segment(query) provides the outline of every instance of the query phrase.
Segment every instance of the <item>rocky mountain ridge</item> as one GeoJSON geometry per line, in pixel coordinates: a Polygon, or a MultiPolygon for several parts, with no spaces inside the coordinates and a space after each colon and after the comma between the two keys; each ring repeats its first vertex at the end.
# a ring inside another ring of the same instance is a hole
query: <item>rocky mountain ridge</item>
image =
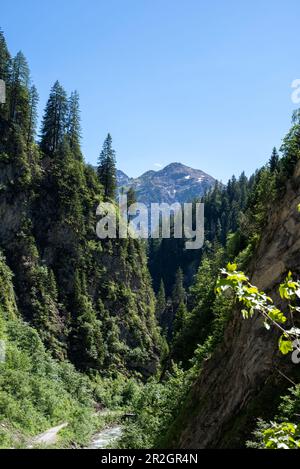
{"type": "Polygon", "coordinates": [[[138,178],[131,178],[121,171],[117,170],[117,180],[119,191],[122,187],[126,190],[131,187],[135,190],[138,201],[149,205],[156,202],[159,203],[164,202],[170,204],[176,202],[182,203],[191,201],[204,195],[210,187],[214,185],[216,181],[213,177],[201,170],[191,168],[180,163],[175,162],[168,165],[164,168],[158,171],[150,170],[146,172],[138,178]]]}

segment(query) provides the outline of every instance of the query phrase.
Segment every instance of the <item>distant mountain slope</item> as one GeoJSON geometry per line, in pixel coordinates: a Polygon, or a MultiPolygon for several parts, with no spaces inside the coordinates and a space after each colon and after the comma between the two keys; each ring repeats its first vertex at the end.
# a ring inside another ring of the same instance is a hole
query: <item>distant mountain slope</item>
{"type": "Polygon", "coordinates": [[[120,170],[117,170],[117,179],[118,187],[122,187],[130,185],[131,178],[125,174],[125,173],[120,170]]]}
{"type": "Polygon", "coordinates": [[[187,202],[201,196],[215,183],[215,179],[201,170],[191,168],[180,163],[172,163],[161,170],[157,171],[150,170],[137,178],[130,178],[120,170],[117,171],[118,188],[122,187],[127,188],[132,187],[135,189],[138,201],[148,205],[152,202],[164,202],[168,203],[181,202],[187,202]]]}

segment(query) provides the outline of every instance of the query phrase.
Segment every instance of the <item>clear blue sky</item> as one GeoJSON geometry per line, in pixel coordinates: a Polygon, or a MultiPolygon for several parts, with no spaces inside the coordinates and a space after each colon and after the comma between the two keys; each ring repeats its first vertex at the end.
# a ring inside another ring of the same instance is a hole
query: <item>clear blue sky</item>
{"type": "Polygon", "coordinates": [[[117,153],[118,167],[133,177],[147,170],[176,161],[204,170],[225,182],[233,173],[238,174],[244,169],[248,175],[266,161],[274,145],[278,145],[289,127],[292,110],[297,106],[291,102],[291,82],[300,77],[300,57],[299,34],[300,0],[273,1],[137,0],[15,0],[2,3],[0,9],[0,24],[5,33],[10,50],[14,55],[20,48],[28,59],[33,79],[40,93],[40,112],[42,112],[52,84],[58,78],[68,92],[77,88],[81,99],[83,138],[82,143],[86,160],[94,164],[107,131],[111,132],[117,153]]]}

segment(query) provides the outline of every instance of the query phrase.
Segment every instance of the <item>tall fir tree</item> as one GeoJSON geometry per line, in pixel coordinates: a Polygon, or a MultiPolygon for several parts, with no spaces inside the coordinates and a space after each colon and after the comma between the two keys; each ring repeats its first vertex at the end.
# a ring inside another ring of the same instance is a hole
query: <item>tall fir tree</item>
{"type": "Polygon", "coordinates": [[[10,86],[10,117],[11,121],[20,125],[21,127],[25,128],[28,121],[29,107],[29,92],[30,74],[28,64],[26,59],[23,53],[19,51],[12,61],[12,68],[10,86]]]}
{"type": "Polygon", "coordinates": [[[159,321],[164,312],[166,308],[166,298],[164,284],[163,280],[161,278],[160,287],[157,295],[156,304],[156,316],[159,321]]]}
{"type": "Polygon", "coordinates": [[[274,147],[272,151],[272,153],[269,162],[269,169],[273,174],[278,167],[279,159],[279,156],[276,147],[274,147]]]}
{"type": "Polygon", "coordinates": [[[9,53],[4,35],[2,30],[0,28],[0,79],[4,80],[7,84],[9,80],[11,73],[11,58],[9,53]]]}
{"type": "Polygon", "coordinates": [[[4,81],[6,89],[6,100],[5,104],[0,104],[0,132],[1,138],[3,138],[3,134],[5,123],[8,119],[9,115],[9,95],[8,90],[10,81],[11,73],[11,57],[9,53],[4,35],[0,28],[0,79],[4,81]]]}
{"type": "Polygon", "coordinates": [[[71,149],[75,154],[78,159],[82,159],[82,155],[80,149],[81,128],[80,119],[80,115],[79,96],[78,92],[74,90],[71,94],[68,100],[68,104],[67,127],[67,133],[70,146],[71,149]]]}
{"type": "Polygon", "coordinates": [[[104,191],[104,200],[115,200],[117,182],[116,184],[116,165],[115,152],[112,147],[112,139],[110,134],[108,134],[104,142],[103,146],[98,162],[97,172],[100,183],[103,185],[104,191]]]}
{"type": "Polygon", "coordinates": [[[33,141],[36,134],[37,120],[37,107],[39,99],[39,96],[36,88],[33,84],[30,89],[29,100],[29,114],[28,118],[27,139],[27,145],[29,145],[33,141]]]}
{"type": "Polygon", "coordinates": [[[66,131],[67,120],[68,104],[67,96],[65,91],[58,81],[56,81],[51,90],[49,98],[46,106],[42,124],[41,137],[41,148],[47,155],[52,156],[63,141],[66,131]]]}
{"type": "Polygon", "coordinates": [[[130,187],[128,191],[127,192],[127,201],[128,207],[133,204],[137,202],[136,193],[134,189],[135,188],[130,187]]]}
{"type": "Polygon", "coordinates": [[[23,51],[19,51],[13,59],[12,64],[12,83],[20,84],[27,88],[29,87],[30,79],[30,73],[28,63],[26,58],[22,52],[23,51]]]}
{"type": "Polygon", "coordinates": [[[185,325],[187,320],[188,314],[187,308],[184,302],[180,302],[174,319],[173,331],[173,335],[174,341],[176,341],[176,337],[180,334],[183,329],[185,325]]]}
{"type": "Polygon", "coordinates": [[[70,354],[73,360],[80,369],[86,371],[90,368],[101,368],[104,357],[104,346],[101,331],[101,323],[97,318],[91,300],[88,295],[86,289],[86,283],[85,274],[76,270],[74,277],[74,286],[72,312],[73,316],[72,326],[70,336],[71,347],[70,354]]]}
{"type": "Polygon", "coordinates": [[[182,302],[184,304],[186,299],[186,295],[185,290],[183,284],[184,277],[183,276],[183,272],[181,268],[179,268],[176,273],[175,280],[172,293],[172,301],[174,310],[176,310],[182,302]]]}

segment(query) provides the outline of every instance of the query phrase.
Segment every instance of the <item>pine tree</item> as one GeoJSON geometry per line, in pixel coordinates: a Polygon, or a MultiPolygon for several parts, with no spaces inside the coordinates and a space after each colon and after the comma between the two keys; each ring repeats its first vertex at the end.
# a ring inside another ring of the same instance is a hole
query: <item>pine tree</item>
{"type": "Polygon", "coordinates": [[[166,307],[166,298],[164,284],[163,280],[161,278],[160,287],[157,295],[156,304],[156,316],[158,319],[159,320],[164,312],[166,307]]]}
{"type": "MultiPolygon", "coordinates": [[[[9,97],[8,90],[11,74],[11,58],[7,47],[5,38],[3,33],[0,28],[0,80],[3,80],[6,88],[6,92],[5,103],[0,105],[0,117],[6,120],[8,119],[9,111],[9,97]]],[[[2,129],[3,122],[0,122],[0,132],[2,129]]]]}
{"type": "Polygon", "coordinates": [[[172,300],[173,306],[175,310],[179,307],[180,303],[185,303],[186,296],[185,291],[183,284],[183,273],[181,268],[179,268],[176,273],[175,280],[172,293],[172,300]]]}
{"type": "Polygon", "coordinates": [[[2,30],[0,28],[0,79],[4,80],[7,84],[9,80],[11,73],[11,58],[9,53],[4,35],[2,30]]]}
{"type": "Polygon", "coordinates": [[[67,133],[70,146],[71,150],[75,153],[79,160],[82,158],[80,147],[81,129],[80,118],[79,95],[77,91],[71,93],[68,101],[68,105],[67,128],[67,133]]]}
{"type": "Polygon", "coordinates": [[[66,132],[67,119],[68,103],[66,92],[57,80],[51,90],[44,114],[41,133],[41,149],[47,154],[52,156],[62,142],[66,132]]]}
{"type": "Polygon", "coordinates": [[[99,368],[102,366],[104,357],[104,346],[101,331],[101,322],[97,319],[95,311],[86,290],[86,282],[85,275],[76,270],[74,280],[73,312],[73,325],[70,338],[71,342],[71,356],[78,367],[83,370],[87,370],[90,368],[99,368]]]}
{"type": "Polygon", "coordinates": [[[116,188],[116,167],[115,152],[112,147],[112,139],[110,134],[108,134],[104,142],[102,150],[100,154],[97,170],[98,177],[100,182],[103,186],[104,190],[104,200],[112,200],[115,198],[116,188]]]}
{"type": "Polygon", "coordinates": [[[269,168],[272,174],[273,174],[278,167],[279,157],[276,147],[274,147],[269,161],[269,168]]]}
{"type": "Polygon", "coordinates": [[[130,187],[127,193],[127,204],[129,208],[130,206],[137,202],[136,194],[134,189],[131,187],[130,187]]]}
{"type": "Polygon", "coordinates": [[[173,337],[176,338],[176,337],[182,330],[186,322],[187,316],[188,316],[188,312],[186,306],[183,301],[181,302],[178,307],[174,320],[173,331],[173,337]]]}
{"type": "Polygon", "coordinates": [[[33,84],[30,89],[29,100],[29,114],[28,119],[27,140],[27,145],[29,145],[34,139],[36,133],[37,119],[37,107],[39,99],[39,96],[36,88],[33,84]]]}
{"type": "MultiPolygon", "coordinates": [[[[0,133],[2,142],[3,144],[3,139],[4,135],[3,133],[7,123],[9,116],[9,109],[10,107],[9,102],[10,98],[9,94],[9,87],[11,72],[11,58],[8,50],[3,32],[2,32],[0,28],[0,79],[4,81],[5,86],[6,90],[5,104],[0,104],[0,133]]],[[[1,147],[1,141],[0,146],[1,147]]],[[[0,152],[1,154],[1,148],[0,152]]]]}
{"type": "Polygon", "coordinates": [[[26,123],[28,120],[28,113],[29,109],[28,107],[30,75],[28,64],[26,59],[23,53],[20,50],[15,57],[12,62],[12,69],[10,87],[10,118],[13,122],[18,123],[22,128],[26,127],[26,123]]]}
{"type": "Polygon", "coordinates": [[[12,83],[15,83],[20,84],[27,88],[29,87],[30,77],[30,73],[28,65],[27,60],[22,51],[19,51],[14,58],[12,62],[12,83]]]}
{"type": "Polygon", "coordinates": [[[242,209],[246,206],[248,189],[248,179],[246,176],[244,171],[243,171],[240,176],[238,181],[240,189],[240,208],[242,209]]]}

